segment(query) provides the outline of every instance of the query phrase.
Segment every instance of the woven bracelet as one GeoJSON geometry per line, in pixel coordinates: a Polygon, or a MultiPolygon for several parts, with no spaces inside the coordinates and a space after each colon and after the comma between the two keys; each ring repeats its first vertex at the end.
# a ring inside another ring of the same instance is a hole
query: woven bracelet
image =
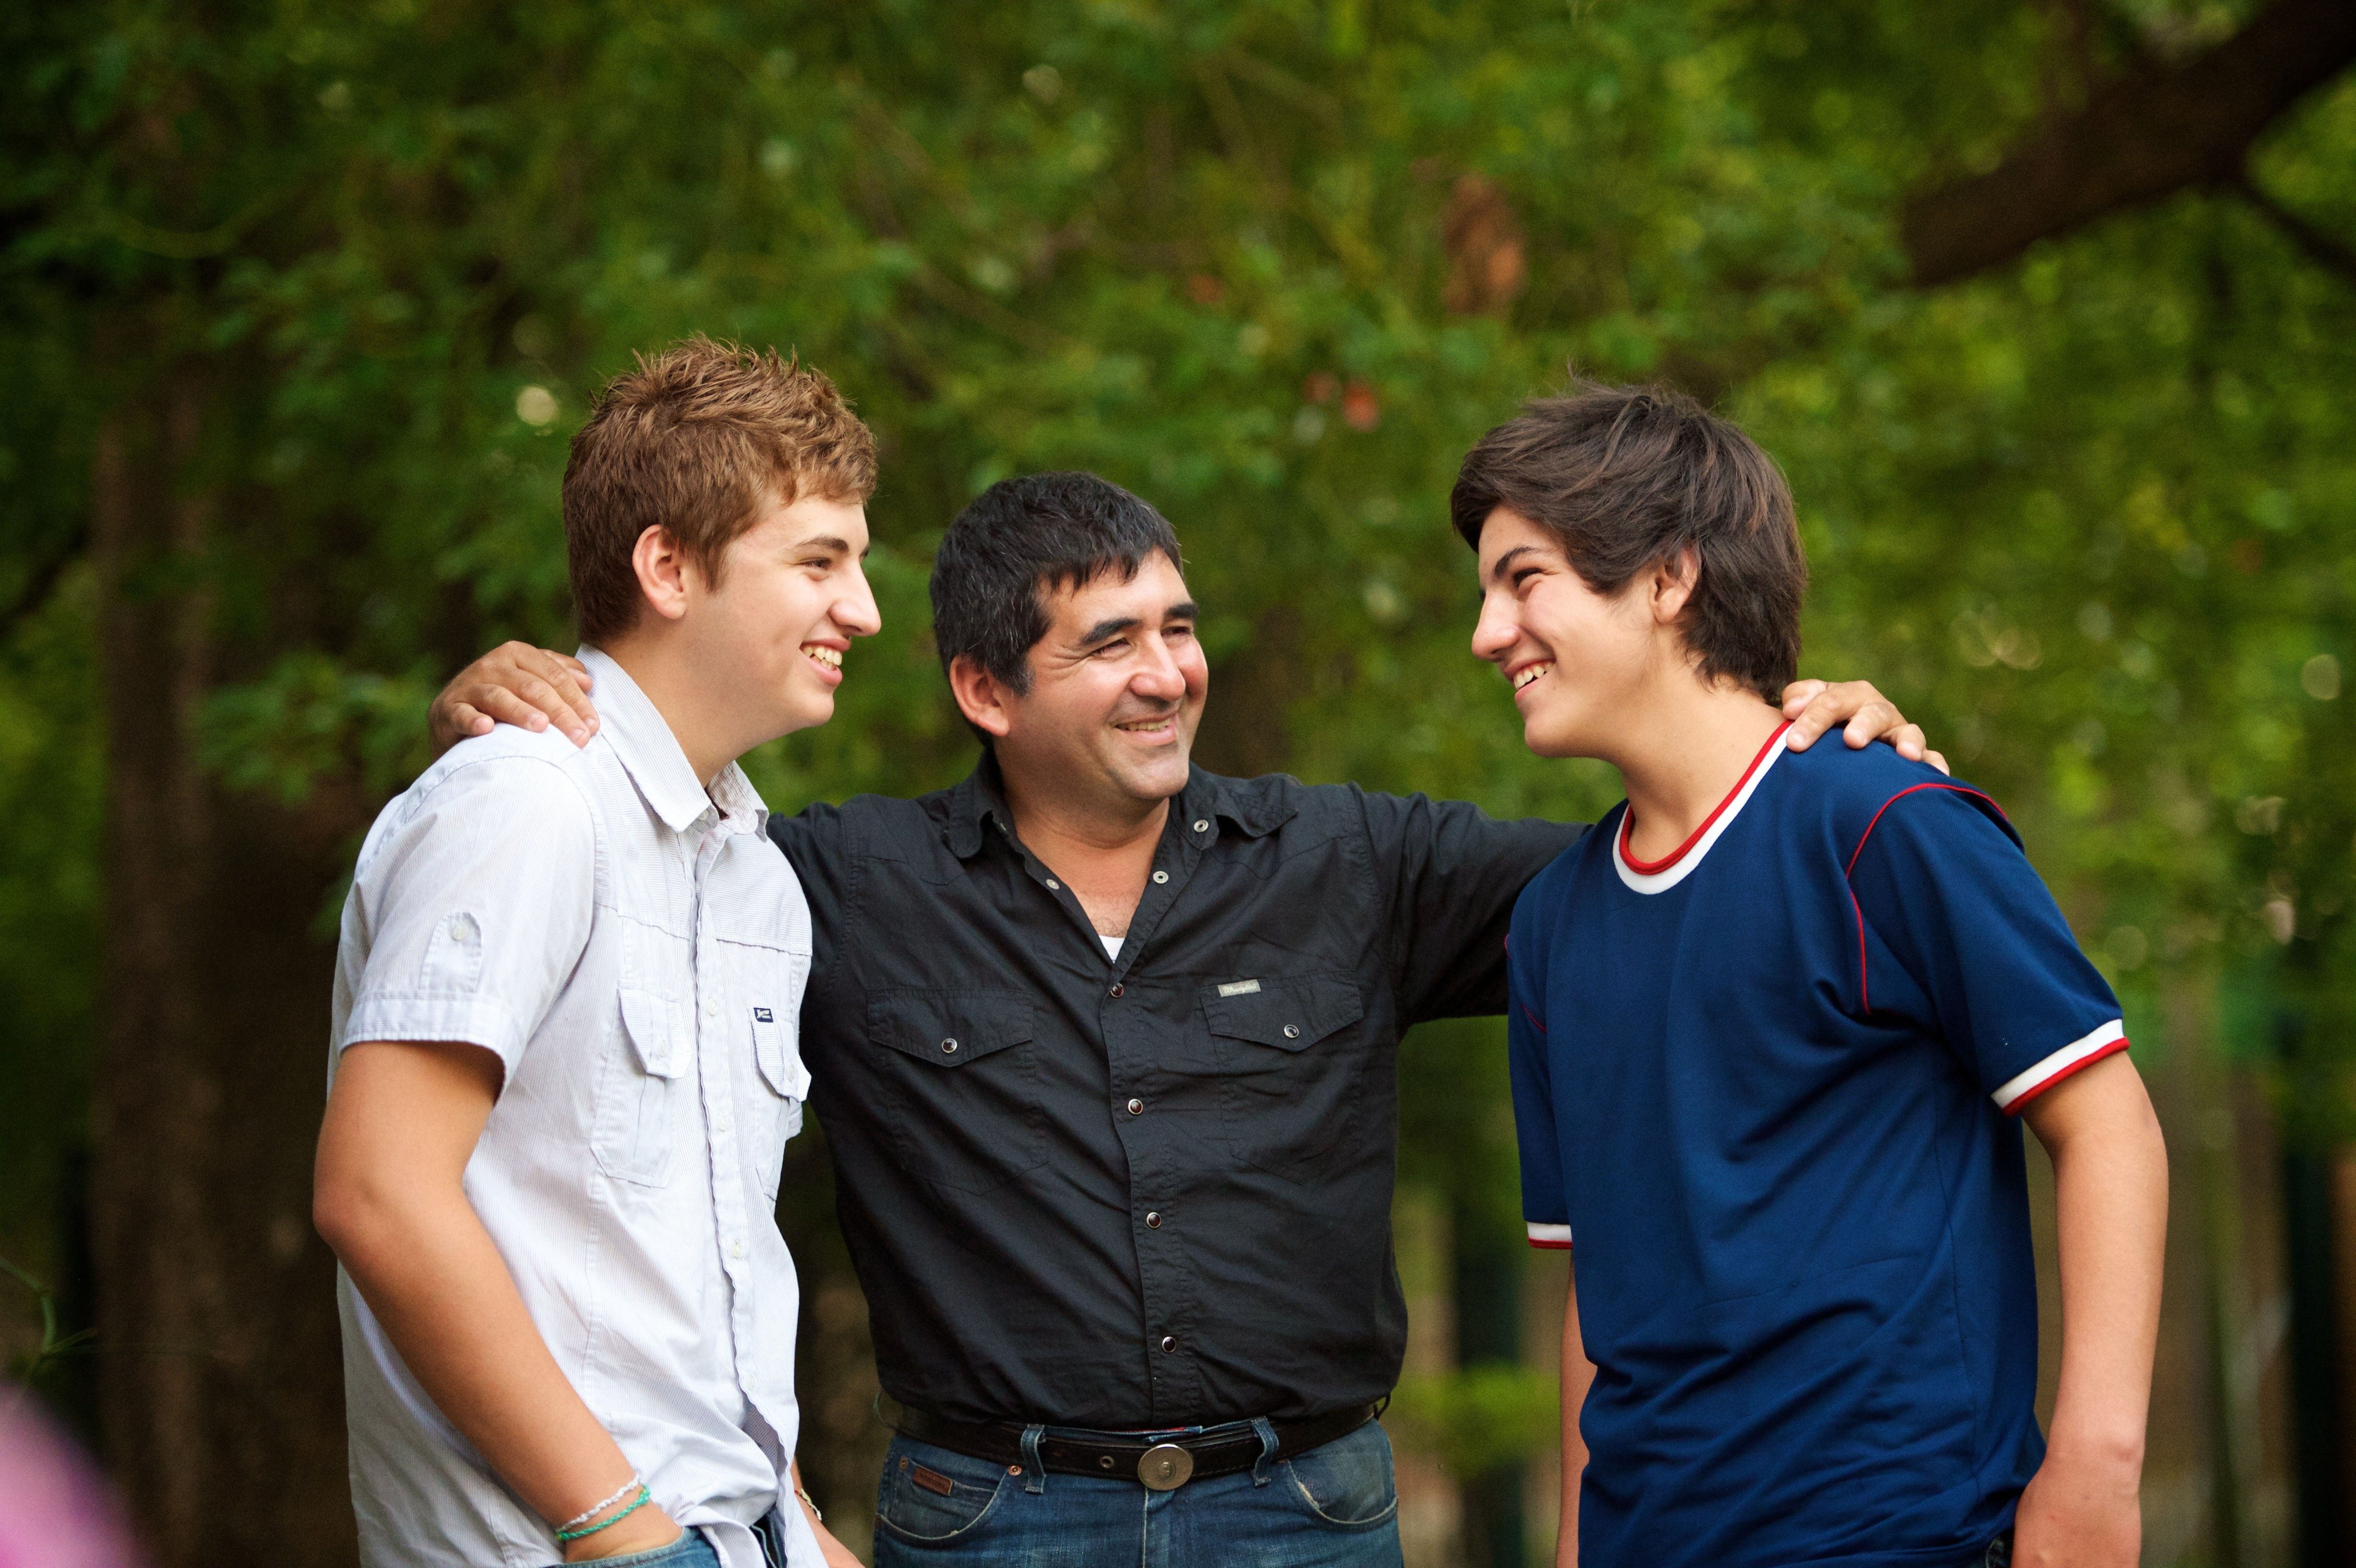
{"type": "Polygon", "coordinates": [[[558,1531],[556,1538],[561,1541],[568,1541],[584,1538],[611,1527],[646,1505],[651,1500],[650,1493],[645,1486],[640,1485],[637,1498],[627,1506],[608,1518],[582,1529],[558,1531]]]}
{"type": "Polygon", "coordinates": [[[642,1477],[634,1473],[631,1477],[606,1497],[591,1505],[555,1528],[561,1532],[573,1530],[584,1524],[625,1499],[636,1488],[645,1485],[642,1477]]]}

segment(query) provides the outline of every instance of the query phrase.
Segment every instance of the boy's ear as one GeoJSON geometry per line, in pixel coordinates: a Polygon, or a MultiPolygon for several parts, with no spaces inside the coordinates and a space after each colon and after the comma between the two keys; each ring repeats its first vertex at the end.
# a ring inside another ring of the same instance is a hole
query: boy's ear
{"type": "Polygon", "coordinates": [[[1656,625],[1670,626],[1677,621],[1698,584],[1700,570],[1697,549],[1689,545],[1651,568],[1648,578],[1649,603],[1656,625]]]}
{"type": "Polygon", "coordinates": [[[656,614],[667,620],[679,621],[686,613],[688,602],[686,577],[691,567],[674,538],[660,525],[651,525],[642,531],[633,549],[632,565],[645,598],[656,614]]]}
{"type": "Polygon", "coordinates": [[[1012,729],[1012,717],[1008,706],[1009,692],[1002,682],[966,654],[954,656],[948,670],[948,682],[962,714],[969,721],[994,738],[1004,737],[1012,729]]]}

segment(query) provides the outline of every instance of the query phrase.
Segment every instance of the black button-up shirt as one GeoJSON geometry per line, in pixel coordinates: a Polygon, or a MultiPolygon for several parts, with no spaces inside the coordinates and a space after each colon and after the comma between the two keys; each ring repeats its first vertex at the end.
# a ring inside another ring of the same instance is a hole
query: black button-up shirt
{"type": "Polygon", "coordinates": [[[866,795],[770,824],[809,897],[817,947],[800,1038],[838,1172],[839,1218],[868,1300],[883,1388],[895,1399],[949,1417],[1146,1430],[1259,1416],[1301,1419],[1376,1400],[1396,1384],[1407,1332],[1389,1225],[1396,1163],[1398,1040],[1415,1021],[1504,1010],[1504,940],[1515,895],[1583,829],[1540,820],[1500,823],[1469,805],[1268,777],[1242,782],[1194,771],[1173,810],[1119,958],[1111,960],[1071,891],[1016,838],[992,762],[958,786],[912,801],[866,795]]]}

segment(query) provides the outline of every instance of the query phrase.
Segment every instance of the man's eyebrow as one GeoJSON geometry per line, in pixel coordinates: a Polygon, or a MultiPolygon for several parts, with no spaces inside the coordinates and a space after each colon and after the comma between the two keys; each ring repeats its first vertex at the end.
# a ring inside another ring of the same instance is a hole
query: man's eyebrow
{"type": "Polygon", "coordinates": [[[798,541],[794,548],[802,551],[819,551],[841,554],[851,553],[851,548],[847,540],[836,536],[825,535],[813,537],[798,541]]]}
{"type": "Polygon", "coordinates": [[[1133,616],[1107,618],[1096,624],[1077,639],[1078,645],[1090,645],[1102,642],[1141,624],[1140,618],[1133,616]]]}
{"type": "Polygon", "coordinates": [[[1502,581],[1506,574],[1508,568],[1517,558],[1526,554],[1537,554],[1537,547],[1531,545],[1517,546],[1505,552],[1492,565],[1489,575],[1493,581],[1502,581]]]}
{"type": "Polygon", "coordinates": [[[1168,621],[1194,621],[1199,619],[1196,604],[1190,600],[1169,606],[1163,613],[1163,620],[1168,621]]]}

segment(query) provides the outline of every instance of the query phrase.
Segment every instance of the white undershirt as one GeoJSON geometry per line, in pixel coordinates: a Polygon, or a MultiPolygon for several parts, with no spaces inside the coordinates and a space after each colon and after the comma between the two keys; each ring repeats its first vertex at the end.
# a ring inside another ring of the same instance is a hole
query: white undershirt
{"type": "Polygon", "coordinates": [[[1098,933],[1108,959],[1117,962],[1125,940],[1125,935],[1109,935],[1098,933]]]}

